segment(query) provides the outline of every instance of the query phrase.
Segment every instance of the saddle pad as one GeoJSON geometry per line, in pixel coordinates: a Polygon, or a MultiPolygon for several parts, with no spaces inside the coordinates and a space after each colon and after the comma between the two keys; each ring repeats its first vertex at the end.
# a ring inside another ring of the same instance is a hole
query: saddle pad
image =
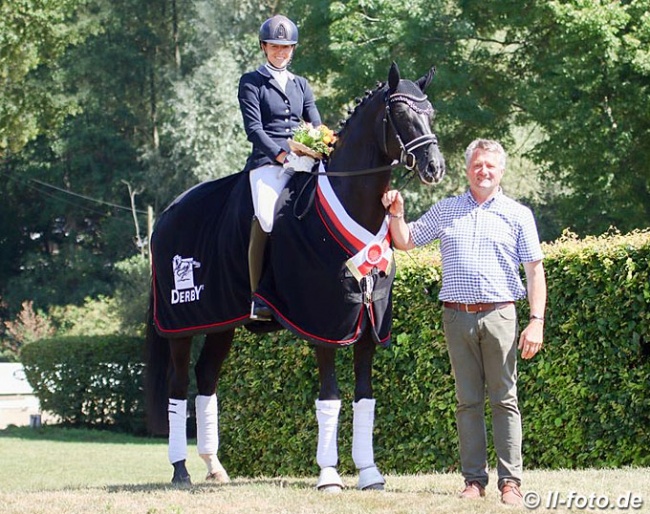
{"type": "Polygon", "coordinates": [[[328,346],[343,346],[355,343],[366,328],[370,328],[376,344],[389,345],[392,311],[391,290],[395,266],[387,273],[375,269],[368,278],[372,291],[362,291],[362,286],[345,265],[351,254],[332,235],[318,202],[310,206],[307,200],[314,192],[315,182],[307,174],[296,174],[280,196],[275,224],[267,246],[265,268],[256,296],[273,310],[277,323],[250,322],[250,292],[247,253],[253,210],[247,173],[239,173],[224,178],[199,184],[178,197],[159,217],[151,237],[154,325],[161,336],[180,337],[229,329],[243,325],[255,332],[286,328],[302,339],[328,346]],[[303,208],[304,216],[295,215],[303,208]],[[364,297],[373,300],[364,304],[364,297]]]}

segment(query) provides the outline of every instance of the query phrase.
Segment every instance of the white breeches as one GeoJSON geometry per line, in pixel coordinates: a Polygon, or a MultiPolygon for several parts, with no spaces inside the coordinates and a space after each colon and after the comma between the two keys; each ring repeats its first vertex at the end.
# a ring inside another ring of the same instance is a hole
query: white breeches
{"type": "Polygon", "coordinates": [[[259,221],[261,227],[264,232],[269,233],[272,231],[277,201],[281,192],[284,188],[294,172],[286,170],[280,165],[266,165],[250,171],[249,175],[252,198],[255,215],[259,221]]]}

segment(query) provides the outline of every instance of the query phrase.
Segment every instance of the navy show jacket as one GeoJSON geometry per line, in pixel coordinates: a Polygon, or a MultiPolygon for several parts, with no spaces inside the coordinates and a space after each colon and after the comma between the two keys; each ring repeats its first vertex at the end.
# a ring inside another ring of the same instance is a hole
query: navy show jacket
{"type": "Polygon", "coordinates": [[[239,80],[238,99],[243,118],[245,131],[254,148],[246,161],[245,172],[267,164],[278,164],[275,158],[283,151],[290,152],[287,141],[302,119],[316,126],[321,125],[321,120],[312,91],[306,79],[289,72],[289,78],[284,91],[263,64],[257,70],[246,73],[239,80]]]}

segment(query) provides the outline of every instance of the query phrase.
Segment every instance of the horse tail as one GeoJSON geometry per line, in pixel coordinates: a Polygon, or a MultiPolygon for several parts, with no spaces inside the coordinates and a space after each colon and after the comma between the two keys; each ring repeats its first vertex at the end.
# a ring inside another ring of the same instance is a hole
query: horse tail
{"type": "Polygon", "coordinates": [[[168,341],[159,335],[154,325],[153,314],[153,291],[150,296],[147,318],[145,353],[145,369],[144,382],[147,429],[152,435],[168,435],[168,382],[170,362],[170,353],[168,341]]]}

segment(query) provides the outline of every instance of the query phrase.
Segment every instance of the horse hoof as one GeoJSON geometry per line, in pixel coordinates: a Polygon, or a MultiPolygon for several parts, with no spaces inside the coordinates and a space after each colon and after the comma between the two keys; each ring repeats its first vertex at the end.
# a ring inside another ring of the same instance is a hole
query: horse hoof
{"type": "Polygon", "coordinates": [[[320,491],[328,493],[338,493],[345,487],[337,471],[334,467],[326,467],[321,469],[316,488],[320,491]]]}
{"type": "Polygon", "coordinates": [[[385,480],[375,465],[361,470],[360,469],[357,489],[365,491],[372,490],[379,491],[383,491],[384,489],[385,480]]]}
{"type": "Polygon", "coordinates": [[[188,487],[192,485],[190,476],[186,468],[184,460],[173,463],[174,471],[171,483],[176,486],[183,487],[188,487]]]}
{"type": "Polygon", "coordinates": [[[174,475],[171,482],[173,486],[182,487],[189,487],[192,485],[191,478],[189,474],[182,476],[174,474],[174,475]]]}
{"type": "Polygon", "coordinates": [[[324,493],[331,494],[338,494],[342,492],[342,488],[340,486],[336,485],[328,485],[320,487],[319,486],[318,490],[324,493]]]}
{"type": "Polygon", "coordinates": [[[216,484],[225,484],[230,482],[230,479],[227,473],[224,468],[224,470],[220,470],[208,473],[206,477],[206,481],[215,483],[216,484]]]}

